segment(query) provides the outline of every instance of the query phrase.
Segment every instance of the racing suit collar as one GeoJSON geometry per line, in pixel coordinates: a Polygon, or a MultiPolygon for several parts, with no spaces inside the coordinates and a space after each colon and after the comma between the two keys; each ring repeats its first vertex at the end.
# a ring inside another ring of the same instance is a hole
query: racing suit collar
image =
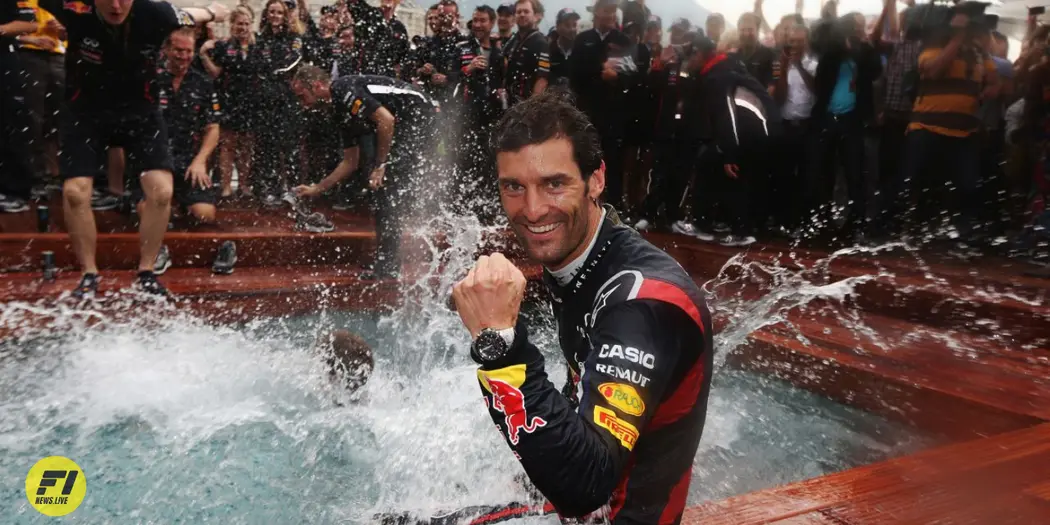
{"type": "Polygon", "coordinates": [[[553,279],[559,284],[563,286],[569,284],[582,267],[591,254],[603,227],[605,218],[608,211],[603,208],[599,224],[585,251],[575,259],[559,270],[553,270],[547,269],[553,279]]]}
{"type": "MultiPolygon", "coordinates": [[[[566,284],[562,285],[547,268],[544,268],[543,277],[545,284],[552,293],[554,301],[561,302],[563,297],[579,289],[582,285],[582,281],[599,263],[605,253],[609,243],[612,239],[614,231],[624,227],[616,211],[611,205],[605,204],[603,208],[603,216],[602,223],[587,252],[579,258],[581,262],[579,269],[566,284]]],[[[578,261],[574,261],[565,268],[573,266],[578,261]]]]}

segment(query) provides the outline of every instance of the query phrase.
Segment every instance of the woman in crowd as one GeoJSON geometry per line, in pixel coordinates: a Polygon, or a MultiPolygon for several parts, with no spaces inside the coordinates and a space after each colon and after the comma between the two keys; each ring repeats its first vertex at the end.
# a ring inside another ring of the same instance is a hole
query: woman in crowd
{"type": "Polygon", "coordinates": [[[295,14],[294,3],[281,0],[268,0],[260,24],[260,30],[250,59],[259,79],[258,95],[254,97],[256,106],[255,136],[256,142],[254,164],[256,176],[253,189],[267,207],[280,206],[280,193],[289,175],[297,174],[300,142],[300,126],[299,105],[289,85],[288,80],[302,60],[303,46],[303,29],[301,21],[295,14]]]}
{"type": "Polygon", "coordinates": [[[220,168],[222,184],[222,198],[233,197],[232,181],[233,169],[237,170],[241,195],[245,197],[250,196],[250,170],[254,139],[252,131],[252,105],[256,76],[252,69],[250,59],[255,39],[252,27],[255,17],[249,7],[241,5],[234,10],[230,19],[230,38],[220,41],[208,41],[202,48],[201,59],[204,67],[216,80],[216,87],[222,106],[220,168]]]}

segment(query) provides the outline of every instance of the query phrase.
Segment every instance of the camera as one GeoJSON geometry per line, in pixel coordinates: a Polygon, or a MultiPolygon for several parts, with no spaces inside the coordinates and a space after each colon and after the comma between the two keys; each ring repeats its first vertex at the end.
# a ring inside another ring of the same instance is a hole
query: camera
{"type": "Polygon", "coordinates": [[[965,1],[954,5],[936,2],[928,4],[922,4],[910,9],[906,22],[907,26],[916,30],[927,45],[940,47],[945,45],[954,36],[962,32],[973,36],[977,36],[999,20],[996,15],[985,15],[985,10],[990,4],[985,2],[965,1]],[[956,14],[962,14],[970,18],[966,28],[953,28],[951,23],[956,14]]]}

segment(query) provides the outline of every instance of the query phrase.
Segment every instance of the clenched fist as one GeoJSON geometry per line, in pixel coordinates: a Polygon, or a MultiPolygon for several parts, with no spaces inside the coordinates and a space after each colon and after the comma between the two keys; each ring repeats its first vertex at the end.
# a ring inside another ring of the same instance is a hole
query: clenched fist
{"type": "Polygon", "coordinates": [[[488,328],[496,330],[511,328],[516,325],[525,288],[526,280],[522,272],[501,253],[495,253],[490,256],[481,256],[465,278],[454,286],[452,295],[457,310],[464,325],[470,333],[472,338],[476,338],[483,329],[488,328]]]}

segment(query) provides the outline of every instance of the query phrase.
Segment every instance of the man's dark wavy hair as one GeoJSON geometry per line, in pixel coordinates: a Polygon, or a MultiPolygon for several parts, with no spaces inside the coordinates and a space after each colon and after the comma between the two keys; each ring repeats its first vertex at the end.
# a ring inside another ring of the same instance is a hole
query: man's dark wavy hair
{"type": "Polygon", "coordinates": [[[494,155],[505,152],[516,152],[527,146],[539,144],[561,137],[568,139],[572,143],[574,159],[586,181],[600,167],[602,160],[602,152],[598,132],[585,114],[575,107],[572,96],[567,89],[559,88],[551,88],[541,94],[535,95],[509,109],[499,122],[492,135],[491,144],[494,155]]]}

